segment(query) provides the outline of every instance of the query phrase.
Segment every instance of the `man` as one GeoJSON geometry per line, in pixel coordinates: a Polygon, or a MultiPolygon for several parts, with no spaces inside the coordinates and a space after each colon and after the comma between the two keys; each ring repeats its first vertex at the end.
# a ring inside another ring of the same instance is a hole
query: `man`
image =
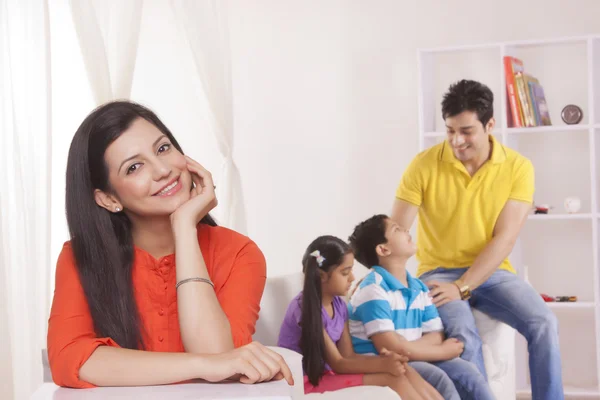
{"type": "Polygon", "coordinates": [[[457,338],[466,345],[461,357],[474,363],[484,376],[486,376],[480,340],[470,306],[517,329],[528,340],[529,360],[533,399],[559,400],[564,398],[561,374],[561,365],[556,318],[536,291],[517,276],[508,258],[532,205],[534,189],[534,170],[530,161],[519,153],[502,145],[492,134],[495,123],[493,115],[493,94],[489,88],[479,82],[463,80],[450,86],[442,101],[442,113],[447,129],[447,140],[419,154],[411,163],[402,178],[396,194],[392,217],[400,226],[410,228],[418,213],[418,266],[417,276],[430,287],[433,303],[437,306],[448,337],[457,338]]]}

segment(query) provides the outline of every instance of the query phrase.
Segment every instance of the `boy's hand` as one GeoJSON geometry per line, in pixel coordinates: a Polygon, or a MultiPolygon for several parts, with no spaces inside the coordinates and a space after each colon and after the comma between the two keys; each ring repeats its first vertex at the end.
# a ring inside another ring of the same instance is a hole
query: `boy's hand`
{"type": "Polygon", "coordinates": [[[405,354],[395,352],[391,352],[385,348],[382,348],[381,352],[380,353],[381,356],[387,356],[392,354],[396,354],[399,356],[402,363],[405,363],[409,361],[409,356],[408,358],[409,353],[405,354]]]}
{"type": "Polygon", "coordinates": [[[455,358],[460,356],[464,350],[464,344],[457,339],[453,338],[449,338],[444,341],[441,346],[444,348],[445,352],[450,359],[455,358]]]}
{"type": "Polygon", "coordinates": [[[442,282],[433,280],[426,283],[430,290],[429,295],[432,299],[433,304],[438,308],[443,305],[451,301],[456,300],[461,300],[460,290],[456,284],[452,282],[442,282]]]}
{"type": "Polygon", "coordinates": [[[391,374],[395,376],[400,376],[406,373],[405,363],[406,362],[402,360],[407,357],[398,355],[400,354],[388,351],[384,348],[380,353],[380,359],[382,362],[383,371],[391,374]]]}

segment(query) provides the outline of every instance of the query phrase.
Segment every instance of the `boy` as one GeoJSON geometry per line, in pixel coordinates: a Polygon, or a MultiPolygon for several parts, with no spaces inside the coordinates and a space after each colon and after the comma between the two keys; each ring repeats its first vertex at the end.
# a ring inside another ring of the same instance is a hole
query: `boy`
{"type": "Polygon", "coordinates": [[[383,348],[402,354],[407,354],[414,368],[447,399],[463,399],[474,398],[480,400],[495,399],[486,381],[474,364],[459,358],[465,346],[456,339],[444,339],[442,322],[436,308],[432,303],[427,286],[406,271],[406,261],[416,253],[416,247],[408,231],[384,215],[376,215],[358,225],[349,239],[356,258],[360,263],[372,270],[357,287],[349,302],[349,326],[355,352],[361,354],[377,354],[383,348]]]}

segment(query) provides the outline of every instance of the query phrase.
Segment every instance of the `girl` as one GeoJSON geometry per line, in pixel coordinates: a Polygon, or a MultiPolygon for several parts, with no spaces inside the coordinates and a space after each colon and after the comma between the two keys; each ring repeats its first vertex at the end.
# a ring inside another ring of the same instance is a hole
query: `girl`
{"type": "Polygon", "coordinates": [[[57,385],[72,387],[158,385],[198,378],[218,382],[231,377],[250,383],[285,378],[292,385],[291,372],[281,357],[263,346],[251,342],[265,281],[265,260],[259,248],[247,237],[216,225],[208,212],[217,205],[211,174],[195,161],[185,156],[172,134],[153,112],[135,103],[119,101],[100,106],[85,119],[73,138],[67,162],[66,211],[71,240],[64,245],[57,264],[56,285],[48,329],[48,353],[53,379],[57,385]]]}
{"type": "Polygon", "coordinates": [[[411,367],[406,364],[409,358],[383,350],[380,356],[356,355],[353,349],[349,329],[347,306],[341,296],[346,296],[354,279],[352,272],[354,257],[349,246],[341,239],[331,236],[321,236],[311,243],[305,253],[302,261],[305,277],[303,291],[293,299],[288,308],[280,332],[278,345],[296,351],[303,355],[303,364],[305,375],[305,393],[320,393],[360,385],[388,386],[400,395],[403,400],[443,400],[438,392],[430,385],[411,367]]]}

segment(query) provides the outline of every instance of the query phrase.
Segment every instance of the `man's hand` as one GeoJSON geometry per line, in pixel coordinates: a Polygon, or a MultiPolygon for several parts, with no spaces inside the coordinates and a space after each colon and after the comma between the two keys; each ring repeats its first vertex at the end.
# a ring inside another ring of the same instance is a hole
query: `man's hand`
{"type": "Polygon", "coordinates": [[[458,287],[455,283],[451,282],[440,282],[435,280],[427,282],[427,286],[428,286],[430,290],[429,295],[432,299],[433,304],[438,308],[443,305],[451,301],[456,300],[461,300],[461,296],[460,291],[458,287]]]}

